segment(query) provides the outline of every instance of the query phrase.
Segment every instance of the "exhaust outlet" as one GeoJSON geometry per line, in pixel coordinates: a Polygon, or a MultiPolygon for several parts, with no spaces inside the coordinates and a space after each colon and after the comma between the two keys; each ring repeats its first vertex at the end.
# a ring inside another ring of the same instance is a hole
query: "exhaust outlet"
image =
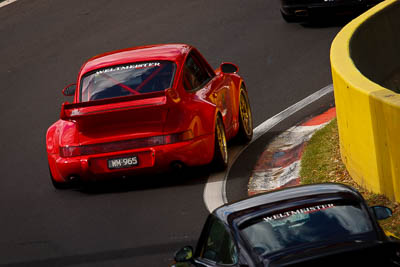
{"type": "Polygon", "coordinates": [[[181,162],[180,161],[176,161],[172,163],[171,164],[171,169],[175,172],[180,172],[184,169],[185,165],[181,162]]]}
{"type": "Polygon", "coordinates": [[[69,182],[74,183],[79,181],[80,179],[80,177],[75,175],[72,175],[68,177],[69,182]]]}

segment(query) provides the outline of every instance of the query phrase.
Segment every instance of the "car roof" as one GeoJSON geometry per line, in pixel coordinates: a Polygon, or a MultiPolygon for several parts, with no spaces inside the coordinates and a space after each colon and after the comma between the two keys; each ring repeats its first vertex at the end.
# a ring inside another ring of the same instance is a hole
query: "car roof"
{"type": "Polygon", "coordinates": [[[277,204],[284,202],[292,201],[295,203],[297,199],[306,199],[315,200],[329,196],[334,196],[343,198],[356,200],[363,203],[363,197],[353,188],[346,185],[334,183],[323,183],[321,184],[304,185],[286,188],[256,195],[239,201],[224,205],[213,211],[213,214],[227,224],[229,218],[245,217],[248,214],[252,213],[258,208],[262,209],[262,206],[270,204],[277,204]]]}
{"type": "Polygon", "coordinates": [[[185,44],[159,44],[155,45],[151,45],[136,47],[129,48],[110,52],[99,55],[92,58],[87,61],[82,67],[80,73],[83,74],[99,68],[109,67],[109,66],[126,64],[134,62],[139,62],[161,60],[167,60],[171,61],[178,62],[182,61],[187,53],[192,49],[192,46],[185,44]]]}

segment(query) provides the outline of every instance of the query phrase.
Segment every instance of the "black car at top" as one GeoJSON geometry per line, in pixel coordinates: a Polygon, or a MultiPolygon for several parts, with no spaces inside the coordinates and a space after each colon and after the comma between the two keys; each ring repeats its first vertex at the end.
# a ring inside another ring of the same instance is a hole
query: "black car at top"
{"type": "Polygon", "coordinates": [[[363,198],[355,189],[341,184],[328,183],[293,187],[258,195],[218,208],[210,214],[205,224],[195,250],[190,246],[186,246],[175,253],[175,267],[189,266],[331,266],[400,266],[400,244],[398,239],[393,236],[386,235],[377,221],[391,216],[392,212],[389,208],[381,206],[368,207],[363,198]]]}
{"type": "Polygon", "coordinates": [[[358,15],[364,12],[373,6],[377,4],[383,0],[281,0],[281,13],[283,18],[288,22],[297,22],[305,20],[311,17],[325,17],[329,15],[341,16],[358,15]]]}

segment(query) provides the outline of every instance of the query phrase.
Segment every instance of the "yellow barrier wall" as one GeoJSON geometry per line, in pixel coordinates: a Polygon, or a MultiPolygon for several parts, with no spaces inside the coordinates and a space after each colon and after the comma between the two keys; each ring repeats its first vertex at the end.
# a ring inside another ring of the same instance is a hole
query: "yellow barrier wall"
{"type": "Polygon", "coordinates": [[[400,201],[400,95],[379,85],[378,83],[384,84],[383,79],[391,76],[396,69],[400,70],[400,58],[395,55],[400,49],[400,28],[394,28],[400,17],[400,2],[395,0],[389,0],[381,3],[360,16],[345,26],[333,41],[331,49],[331,64],[342,158],[352,178],[361,185],[377,193],[383,193],[393,200],[400,201]],[[358,36],[369,36],[372,42],[356,44],[358,36]],[[383,28],[377,30],[376,25],[383,28]],[[360,52],[356,48],[359,44],[360,52]]]}

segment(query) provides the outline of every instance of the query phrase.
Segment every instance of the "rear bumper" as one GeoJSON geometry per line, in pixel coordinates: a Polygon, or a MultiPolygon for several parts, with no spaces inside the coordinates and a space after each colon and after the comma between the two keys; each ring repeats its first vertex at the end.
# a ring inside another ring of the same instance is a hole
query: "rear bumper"
{"type": "Polygon", "coordinates": [[[188,141],[171,144],[152,147],[108,153],[67,158],[63,158],[56,154],[49,154],[48,159],[53,179],[59,182],[66,182],[74,178],[78,178],[82,180],[97,180],[110,179],[118,177],[138,175],[142,174],[157,173],[170,170],[171,165],[175,162],[180,162],[188,166],[204,165],[210,163],[212,159],[214,150],[214,134],[198,137],[188,141]],[[136,156],[139,162],[137,166],[119,169],[108,169],[108,160],[114,158],[128,157],[130,156],[136,156]]]}

